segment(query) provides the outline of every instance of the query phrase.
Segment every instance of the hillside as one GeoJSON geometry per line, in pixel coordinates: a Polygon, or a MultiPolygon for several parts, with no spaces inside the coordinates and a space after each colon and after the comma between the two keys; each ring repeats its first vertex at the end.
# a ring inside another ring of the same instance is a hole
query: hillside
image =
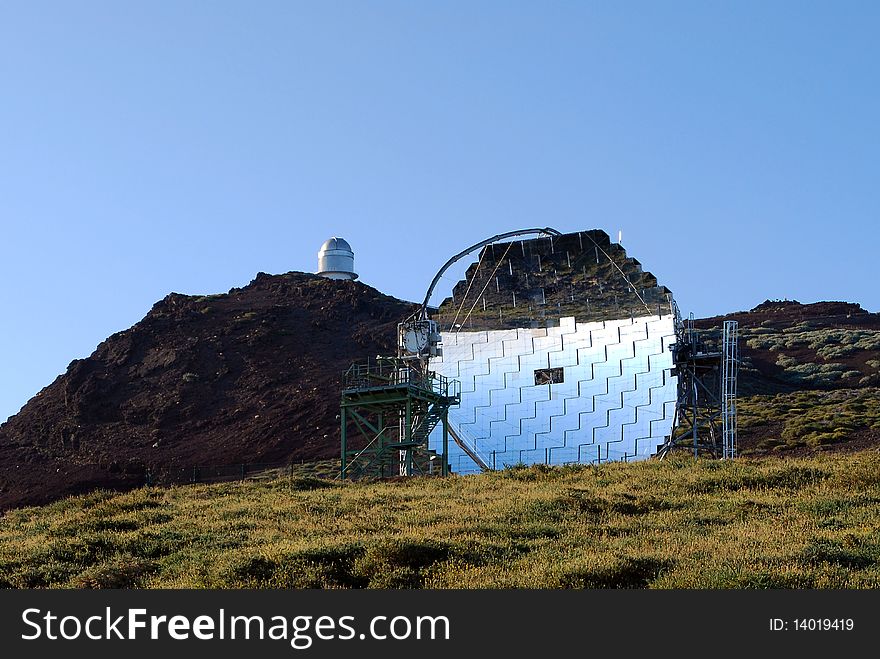
{"type": "Polygon", "coordinates": [[[695,321],[698,328],[720,327],[723,320],[734,319],[739,322],[741,334],[740,348],[742,361],[739,383],[740,428],[738,442],[741,454],[752,455],[776,454],[798,455],[827,450],[856,450],[880,445],[880,314],[867,312],[857,304],[841,302],[800,303],[796,301],[768,301],[749,311],[695,321]]]}
{"type": "Polygon", "coordinates": [[[250,284],[221,295],[189,296],[172,293],[154,305],[145,318],[129,329],[110,336],[88,358],[73,361],[65,372],[0,427],[0,509],[48,501],[98,487],[122,489],[144,485],[148,470],[153,480],[184,480],[193,466],[319,459],[337,456],[339,443],[338,407],[340,374],[354,361],[395,350],[396,324],[411,306],[361,283],[331,280],[301,272],[272,276],[260,273],[250,284]]]}
{"type": "Polygon", "coordinates": [[[804,304],[794,301],[767,301],[747,312],[737,312],[718,317],[696,320],[695,325],[700,328],[720,327],[724,320],[738,320],[741,334],[741,356],[744,362],[740,372],[740,393],[744,395],[784,393],[799,390],[822,390],[880,385],[880,314],[867,312],[857,304],[842,302],[824,302],[804,304]]]}
{"type": "Polygon", "coordinates": [[[272,481],[141,489],[121,495],[101,492],[60,501],[48,506],[7,511],[0,526],[0,587],[301,588],[880,588],[880,529],[875,507],[880,497],[880,452],[865,451],[856,454],[797,459],[714,461],[678,457],[665,460],[592,466],[516,468],[468,477],[406,479],[376,483],[336,483],[293,476],[272,481]]]}

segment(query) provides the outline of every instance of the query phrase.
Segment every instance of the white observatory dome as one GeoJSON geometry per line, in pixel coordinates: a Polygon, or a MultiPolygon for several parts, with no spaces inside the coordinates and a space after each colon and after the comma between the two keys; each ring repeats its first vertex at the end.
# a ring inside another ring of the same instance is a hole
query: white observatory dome
{"type": "Polygon", "coordinates": [[[318,253],[318,269],[317,274],[331,279],[341,279],[354,280],[359,276],[354,272],[354,253],[347,241],[338,237],[333,237],[324,242],[318,253]]]}

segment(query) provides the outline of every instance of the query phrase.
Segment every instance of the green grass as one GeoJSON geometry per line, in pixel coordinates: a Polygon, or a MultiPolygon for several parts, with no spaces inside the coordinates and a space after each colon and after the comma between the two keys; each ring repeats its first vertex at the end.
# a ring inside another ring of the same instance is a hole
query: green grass
{"type": "Polygon", "coordinates": [[[759,443],[759,448],[817,446],[836,443],[851,438],[854,433],[867,431],[880,432],[880,388],[865,388],[828,391],[805,391],[769,396],[753,396],[739,400],[737,404],[740,428],[752,430],[773,424],[773,432],[768,431],[767,436],[759,443]],[[781,431],[777,430],[780,423],[781,431]]]}
{"type": "Polygon", "coordinates": [[[341,484],[309,477],[289,477],[263,481],[142,489],[124,494],[98,493],[63,500],[50,505],[7,512],[0,521],[0,586],[9,587],[378,588],[872,588],[880,586],[880,453],[873,452],[802,460],[697,461],[686,458],[592,467],[519,468],[471,477],[417,478],[394,482],[341,484]]]}

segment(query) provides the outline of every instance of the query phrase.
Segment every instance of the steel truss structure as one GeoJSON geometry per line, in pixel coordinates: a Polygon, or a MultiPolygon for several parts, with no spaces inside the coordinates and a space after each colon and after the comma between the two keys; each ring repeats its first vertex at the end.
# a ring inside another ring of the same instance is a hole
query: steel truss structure
{"type": "Polygon", "coordinates": [[[672,433],[656,455],[661,459],[674,449],[686,449],[692,451],[695,457],[702,455],[717,458],[734,458],[736,454],[737,417],[736,400],[738,365],[738,321],[725,321],[722,330],[701,330],[694,328],[693,313],[686,322],[681,320],[677,305],[674,310],[676,321],[676,343],[672,345],[674,367],[672,372],[678,379],[678,397],[672,433]]]}
{"type": "Polygon", "coordinates": [[[432,280],[422,304],[398,325],[398,355],[354,365],[344,374],[341,408],[341,479],[412,475],[416,473],[469,473],[516,464],[557,464],[641,460],[684,446],[696,455],[731,458],[736,456],[737,324],[726,322],[722,331],[695,330],[692,317],[684,323],[669,291],[601,230],[563,234],[551,228],[517,230],[488,238],[451,257],[432,280]],[[443,273],[455,262],[480,249],[479,259],[429,318],[428,302],[443,273]],[[541,237],[495,245],[499,240],[534,234],[541,237]]]}
{"type": "Polygon", "coordinates": [[[448,413],[449,407],[459,403],[458,383],[433,373],[423,371],[418,360],[388,357],[353,365],[344,373],[341,406],[341,479],[381,478],[388,476],[436,473],[435,463],[439,461],[439,474],[448,475],[448,413]],[[443,442],[441,453],[428,450],[428,436],[439,423],[442,427],[443,442]],[[350,452],[348,433],[354,427],[363,447],[350,452]]]}

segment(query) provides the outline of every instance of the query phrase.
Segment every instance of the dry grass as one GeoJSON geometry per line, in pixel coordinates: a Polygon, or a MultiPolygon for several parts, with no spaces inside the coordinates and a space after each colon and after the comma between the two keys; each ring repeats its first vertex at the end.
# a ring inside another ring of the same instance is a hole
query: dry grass
{"type": "Polygon", "coordinates": [[[120,495],[100,493],[68,499],[48,506],[8,511],[0,521],[0,585],[11,587],[140,587],[235,588],[239,587],[540,588],[871,588],[880,586],[880,453],[873,451],[844,456],[823,456],[808,460],[695,461],[687,458],[593,467],[519,468],[471,477],[423,478],[372,484],[339,484],[319,479],[290,477],[258,482],[143,489],[120,495]]]}

